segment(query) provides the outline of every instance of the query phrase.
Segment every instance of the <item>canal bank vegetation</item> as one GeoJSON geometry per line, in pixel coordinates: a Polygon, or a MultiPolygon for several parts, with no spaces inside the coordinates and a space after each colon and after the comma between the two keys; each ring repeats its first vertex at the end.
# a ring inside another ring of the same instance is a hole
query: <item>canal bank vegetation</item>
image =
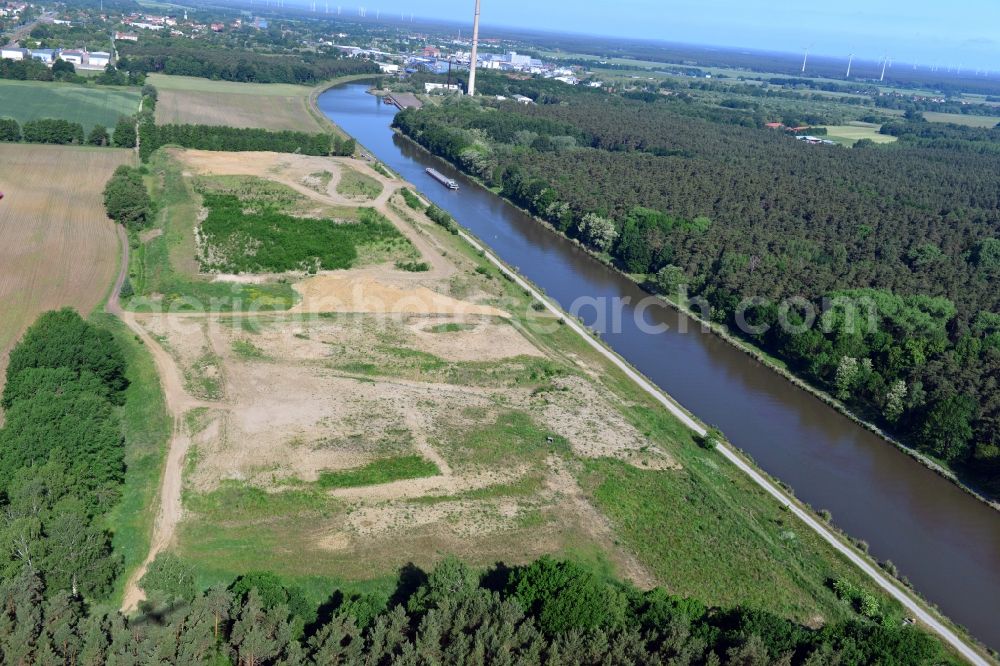
{"type": "Polygon", "coordinates": [[[632,100],[591,92],[565,93],[558,104],[523,105],[463,100],[398,114],[396,126],[423,146],[444,157],[657,291],[671,297],[681,284],[711,307],[711,320],[736,330],[737,313],[764,331],[747,339],[783,360],[798,375],[843,399],[851,409],[950,467],[969,483],[995,492],[999,457],[994,376],[1000,363],[1000,330],[994,320],[998,305],[994,288],[996,207],[984,175],[997,169],[995,153],[977,148],[986,136],[935,143],[902,130],[899,144],[851,150],[806,146],[777,133],[728,123],[718,112],[669,98],[632,100]],[[778,325],[782,299],[800,295],[822,313],[824,298],[844,297],[875,302],[879,315],[875,327],[850,328],[833,313],[820,319],[831,326],[792,336],[778,325]],[[944,161],[961,172],[962,188],[948,186],[940,173],[944,161]],[[913,165],[915,177],[903,181],[894,177],[900,160],[913,165]],[[762,299],[742,310],[743,298],[762,299]]]}

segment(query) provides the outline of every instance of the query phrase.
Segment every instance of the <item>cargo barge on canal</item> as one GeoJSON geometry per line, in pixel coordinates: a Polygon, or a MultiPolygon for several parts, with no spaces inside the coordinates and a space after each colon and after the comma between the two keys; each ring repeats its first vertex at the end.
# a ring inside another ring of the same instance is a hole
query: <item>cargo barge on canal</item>
{"type": "Polygon", "coordinates": [[[458,190],[459,187],[456,181],[447,177],[436,170],[432,168],[427,168],[425,172],[441,184],[451,190],[458,190]]]}

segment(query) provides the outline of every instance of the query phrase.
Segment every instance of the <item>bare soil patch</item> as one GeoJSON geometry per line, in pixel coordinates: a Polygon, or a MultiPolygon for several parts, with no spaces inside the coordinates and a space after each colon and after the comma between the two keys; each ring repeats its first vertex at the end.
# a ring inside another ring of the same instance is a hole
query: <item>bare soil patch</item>
{"type": "Polygon", "coordinates": [[[510,317],[508,313],[493,307],[462,301],[436,292],[426,287],[403,288],[385,284],[370,276],[354,277],[337,273],[317,276],[294,286],[302,300],[291,310],[298,313],[345,312],[388,314],[416,314],[479,315],[510,317]]]}

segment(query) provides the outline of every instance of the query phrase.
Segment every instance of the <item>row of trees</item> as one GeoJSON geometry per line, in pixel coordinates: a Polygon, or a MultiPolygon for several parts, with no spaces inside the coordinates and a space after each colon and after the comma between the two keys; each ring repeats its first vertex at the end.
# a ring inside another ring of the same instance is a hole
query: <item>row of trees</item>
{"type": "Polygon", "coordinates": [[[122,69],[138,73],[161,72],[166,74],[191,76],[242,82],[271,83],[287,83],[313,85],[342,76],[361,74],[378,74],[380,70],[376,64],[367,60],[316,54],[266,55],[247,50],[227,48],[195,48],[185,44],[139,44],[123,46],[118,65],[122,69]]]}
{"type": "MultiPolygon", "coordinates": [[[[102,526],[102,516],[118,502],[124,477],[124,455],[120,420],[116,409],[127,386],[126,364],[121,350],[111,334],[84,321],[74,310],[68,309],[42,314],[11,352],[2,399],[6,422],[0,432],[0,576],[8,585],[20,575],[34,581],[34,588],[40,595],[42,582],[48,598],[58,595],[80,601],[105,598],[121,568],[120,558],[112,552],[110,536],[102,526]]],[[[17,629],[14,616],[3,623],[7,629],[17,629]]],[[[39,613],[37,607],[21,609],[25,613],[39,613]]]]}
{"type": "Polygon", "coordinates": [[[651,102],[570,90],[555,104],[522,105],[460,100],[399,113],[395,125],[420,144],[502,191],[503,195],[618,263],[627,272],[649,276],[649,284],[675,295],[677,285],[686,284],[688,295],[706,300],[716,321],[735,326],[743,299],[760,298],[774,305],[749,310],[770,332],[751,336],[814,383],[842,395],[857,410],[891,428],[915,446],[949,462],[976,483],[1000,492],[1000,327],[996,322],[1000,296],[994,282],[1000,274],[1000,195],[993,175],[1000,171],[1000,131],[910,122],[895,123],[886,129],[901,139],[891,146],[860,145],[853,149],[807,146],[780,133],[735,125],[726,115],[737,111],[673,99],[651,102]],[[822,313],[824,302],[852,289],[861,290],[879,306],[879,331],[813,328],[801,334],[785,335],[776,330],[778,302],[802,296],[822,313]],[[839,373],[838,368],[854,361],[860,370],[839,373]],[[840,390],[848,376],[852,391],[840,390]]]}
{"type": "Polygon", "coordinates": [[[82,124],[59,119],[43,118],[24,122],[21,130],[22,140],[29,143],[64,144],[83,144],[86,138],[82,124]]]}
{"type": "Polygon", "coordinates": [[[300,591],[267,574],[250,574],[229,585],[195,593],[192,571],[174,558],[158,560],[145,579],[159,602],[136,618],[90,612],[72,594],[49,592],[41,580],[27,571],[0,585],[0,649],[5,663],[140,664],[230,663],[244,666],[281,665],[472,663],[577,665],[600,664],[699,664],[745,666],[855,664],[940,664],[952,661],[934,640],[916,628],[885,626],[862,619],[810,629],[764,612],[747,609],[709,609],[695,600],[673,597],[658,588],[645,593],[572,563],[543,558],[524,567],[509,568],[499,565],[481,575],[449,557],[427,574],[411,565],[401,570],[396,591],[390,599],[335,592],[319,610],[307,604],[300,591]]]}
{"type": "Polygon", "coordinates": [[[56,119],[41,119],[26,122],[23,127],[13,118],[0,118],[0,142],[15,142],[24,141],[30,143],[67,144],[102,146],[135,147],[135,120],[127,117],[121,117],[116,126],[113,135],[109,134],[108,129],[102,125],[96,125],[85,136],[82,124],[56,119]]]}
{"type": "Polygon", "coordinates": [[[326,133],[313,134],[296,131],[277,131],[254,128],[237,128],[222,126],[198,125],[156,125],[150,118],[140,123],[140,149],[143,160],[147,160],[152,153],[161,146],[173,144],[188,148],[221,151],[269,151],[295,153],[311,155],[353,155],[357,147],[353,139],[345,139],[326,133]]]}

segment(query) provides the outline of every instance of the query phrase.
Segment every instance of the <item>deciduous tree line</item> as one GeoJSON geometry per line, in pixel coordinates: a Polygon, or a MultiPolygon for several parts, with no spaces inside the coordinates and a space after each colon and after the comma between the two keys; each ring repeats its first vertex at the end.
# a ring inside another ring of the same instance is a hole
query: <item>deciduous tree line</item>
{"type": "Polygon", "coordinates": [[[253,128],[238,128],[203,125],[156,125],[150,120],[140,122],[140,152],[143,160],[147,160],[152,153],[161,146],[173,144],[188,148],[222,151],[269,151],[295,153],[311,155],[335,155],[352,156],[357,146],[353,139],[343,139],[332,134],[320,133],[313,134],[289,130],[277,131],[253,128]]]}
{"type": "Polygon", "coordinates": [[[67,144],[102,146],[135,147],[135,128],[133,119],[121,117],[115,128],[113,136],[109,134],[108,129],[102,125],[95,125],[86,136],[82,124],[58,119],[41,119],[25,122],[23,126],[11,118],[0,118],[0,142],[19,142],[69,145],[67,144]]]}

